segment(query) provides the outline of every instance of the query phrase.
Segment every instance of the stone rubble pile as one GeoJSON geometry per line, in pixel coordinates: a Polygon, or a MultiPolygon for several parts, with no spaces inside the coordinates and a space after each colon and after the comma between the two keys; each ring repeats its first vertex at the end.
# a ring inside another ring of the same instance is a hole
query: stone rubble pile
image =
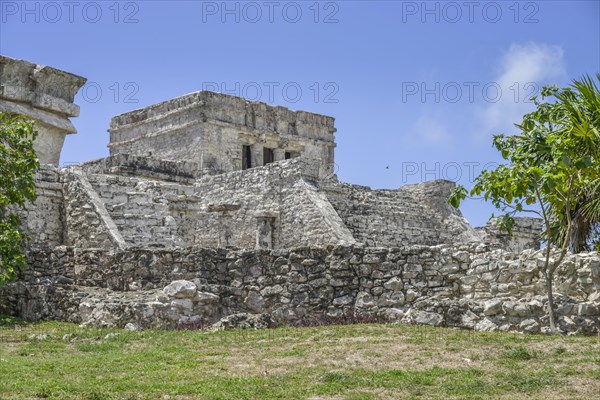
{"type": "Polygon", "coordinates": [[[83,298],[79,306],[79,315],[84,326],[117,326],[122,327],[129,323],[144,327],[159,327],[166,328],[189,324],[198,324],[208,321],[218,313],[219,296],[208,292],[199,291],[195,283],[183,280],[176,280],[161,290],[147,290],[123,292],[96,289],[83,298]]]}

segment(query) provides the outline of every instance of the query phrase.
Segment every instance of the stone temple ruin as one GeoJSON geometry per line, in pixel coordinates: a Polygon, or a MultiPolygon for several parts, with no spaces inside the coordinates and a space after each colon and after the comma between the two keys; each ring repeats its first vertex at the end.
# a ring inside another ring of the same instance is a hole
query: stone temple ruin
{"type": "MultiPolygon", "coordinates": [[[[540,223],[532,219],[520,219],[513,238],[502,234],[491,225],[476,230],[446,201],[455,183],[440,180],[383,191],[341,182],[334,175],[335,126],[332,117],[249,101],[237,97],[201,91],[114,117],[110,123],[110,157],[58,169],[60,151],[66,134],[76,132],[68,118],[79,115],[73,98],[85,79],[60,70],[0,56],[0,112],[22,112],[36,122],[40,135],[35,144],[43,166],[37,174],[38,198],[23,214],[24,226],[32,239],[27,253],[29,265],[17,281],[0,288],[0,313],[17,315],[30,320],[56,319],[98,326],[145,326],[168,327],[190,324],[254,327],[298,321],[323,315],[333,316],[366,315],[397,321],[484,330],[548,331],[538,235],[540,223]]],[[[555,278],[560,328],[566,332],[591,334],[600,327],[600,256],[596,253],[569,255],[555,278]]]]}

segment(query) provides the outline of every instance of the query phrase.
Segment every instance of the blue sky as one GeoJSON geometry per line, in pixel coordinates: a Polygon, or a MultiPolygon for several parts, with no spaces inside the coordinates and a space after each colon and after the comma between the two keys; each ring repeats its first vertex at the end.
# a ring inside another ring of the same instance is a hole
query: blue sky
{"type": "MultiPolygon", "coordinates": [[[[492,166],[501,160],[491,146],[492,133],[515,133],[512,124],[533,107],[528,98],[544,84],[553,83],[563,86],[585,73],[594,74],[600,71],[600,1],[593,1],[334,1],[96,1],[0,1],[0,54],[52,66],[87,77],[89,81],[76,98],[82,115],[72,120],[80,133],[67,137],[61,163],[77,162],[107,156],[109,119],[114,115],[202,89],[217,90],[288,107],[335,116],[337,131],[336,165],[339,179],[376,188],[396,188],[400,185],[438,178],[456,180],[466,185],[485,166],[492,166]]],[[[467,201],[461,210],[473,225],[483,225],[493,210],[478,201],[467,201]]]]}

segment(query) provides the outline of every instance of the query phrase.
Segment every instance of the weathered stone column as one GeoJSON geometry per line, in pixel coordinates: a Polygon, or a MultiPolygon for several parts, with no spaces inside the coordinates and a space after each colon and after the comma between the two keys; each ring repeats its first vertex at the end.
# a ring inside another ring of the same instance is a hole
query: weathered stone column
{"type": "Polygon", "coordinates": [[[274,161],[280,161],[285,159],[285,149],[274,149],[274,161]]]}
{"type": "Polygon", "coordinates": [[[263,166],[263,146],[259,144],[252,144],[251,147],[252,158],[251,163],[252,167],[263,166]]]}
{"type": "Polygon", "coordinates": [[[66,135],[76,133],[76,129],[68,118],[79,116],[79,106],[72,103],[76,94],[86,81],[85,78],[47,66],[36,65],[26,61],[14,59],[0,55],[0,112],[23,114],[35,122],[38,133],[34,146],[41,164],[51,164],[57,166],[66,135]]]}

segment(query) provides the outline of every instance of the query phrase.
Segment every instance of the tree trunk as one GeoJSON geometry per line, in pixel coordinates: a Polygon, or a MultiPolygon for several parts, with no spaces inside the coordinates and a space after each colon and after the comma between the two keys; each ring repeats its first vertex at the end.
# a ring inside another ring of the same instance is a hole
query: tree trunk
{"type": "Polygon", "coordinates": [[[549,318],[549,322],[551,334],[555,335],[559,333],[557,329],[555,311],[553,293],[553,273],[549,273],[547,268],[545,272],[546,283],[547,297],[548,301],[547,308],[547,313],[549,318]]]}
{"type": "Polygon", "coordinates": [[[572,220],[572,227],[569,240],[569,250],[574,253],[577,253],[589,250],[587,242],[588,237],[590,233],[591,227],[590,221],[583,217],[580,212],[575,212],[574,218],[572,220]]]}

